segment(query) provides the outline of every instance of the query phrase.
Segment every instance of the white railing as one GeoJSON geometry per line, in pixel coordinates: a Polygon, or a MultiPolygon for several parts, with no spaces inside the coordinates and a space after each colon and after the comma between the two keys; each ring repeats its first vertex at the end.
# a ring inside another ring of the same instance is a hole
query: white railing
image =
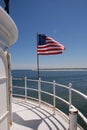
{"type": "Polygon", "coordinates": [[[72,105],[72,92],[74,92],[82,97],[87,100],[87,95],[86,95],[79,91],[72,88],[72,84],[70,82],[68,86],[67,86],[60,84],[56,83],[55,81],[51,82],[41,80],[41,78],[38,79],[40,80],[27,79],[27,77],[23,78],[25,79],[21,78],[13,78],[13,80],[17,80],[21,81],[24,80],[24,87],[20,86],[13,86],[13,90],[14,88],[24,90],[24,94],[19,94],[13,93],[13,96],[20,96],[25,98],[26,101],[28,97],[29,98],[32,98],[36,100],[38,100],[39,104],[39,108],[41,106],[41,102],[43,102],[42,99],[42,95],[40,94],[44,93],[42,94],[46,94],[53,97],[53,108],[55,114],[56,100],[56,99],[60,100],[65,103],[69,106],[69,110],[72,108],[74,108],[78,110],[79,117],[80,116],[87,125],[87,119],[76,107],[72,105]],[[56,94],[56,88],[59,87],[59,86],[64,88],[68,90],[69,94],[68,94],[69,96],[68,101],[62,98],[57,95],[56,94]],[[52,85],[53,89],[53,93],[48,92],[43,90],[42,90],[41,86],[43,82],[44,83],[47,84],[52,85]],[[34,91],[38,93],[38,98],[28,96],[27,94],[28,90],[30,90],[34,91]],[[35,88],[29,88],[28,83],[31,82],[36,82],[37,84],[37,89],[35,88]]]}

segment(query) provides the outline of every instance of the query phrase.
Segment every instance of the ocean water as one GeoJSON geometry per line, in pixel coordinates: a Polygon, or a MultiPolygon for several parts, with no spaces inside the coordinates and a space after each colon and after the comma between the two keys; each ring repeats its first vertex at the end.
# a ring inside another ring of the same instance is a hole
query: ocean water
{"type": "MultiPolygon", "coordinates": [[[[68,85],[70,83],[72,83],[72,87],[78,90],[79,90],[84,93],[87,94],[87,71],[40,71],[40,77],[42,80],[51,81],[55,80],[56,82],[61,84],[68,85]]],[[[37,71],[27,70],[12,70],[12,75],[13,79],[14,77],[18,78],[22,78],[26,77],[32,79],[38,79],[37,76],[37,71]]]]}
{"type": "MultiPolygon", "coordinates": [[[[72,83],[72,88],[74,88],[82,92],[87,95],[87,71],[40,71],[40,77],[42,80],[51,81],[55,80],[56,83],[64,84],[64,85],[68,86],[69,83],[72,83]]],[[[78,95],[74,93],[72,93],[72,98],[73,96],[72,101],[73,105],[75,105],[79,110],[83,112],[83,113],[87,118],[87,101],[82,98],[78,95]]],[[[37,75],[37,71],[31,70],[12,70],[12,77],[15,78],[15,77],[18,78],[22,78],[26,77],[32,79],[39,79],[36,77],[38,77],[37,75]]],[[[66,99],[67,101],[68,99],[68,91],[67,91],[62,88],[57,88],[56,91],[56,95],[60,96],[66,99]]],[[[68,106],[67,106],[63,103],[58,100],[58,102],[56,99],[56,107],[57,107],[68,114],[68,106]]],[[[45,97],[42,93],[42,100],[47,100],[48,98],[48,101],[46,102],[53,104],[52,99],[53,101],[52,97],[45,95],[45,97]]],[[[43,85],[42,86],[42,90],[49,91],[47,92],[52,92],[52,88],[50,85],[50,87],[43,85]]],[[[83,126],[85,130],[87,130],[87,125],[79,118],[81,117],[78,117],[79,123],[83,126]]],[[[33,92],[32,90],[31,93],[32,94],[28,95],[34,97],[32,96],[38,97],[38,94],[33,92]]],[[[24,82],[20,81],[20,86],[24,86],[24,82]]],[[[13,90],[13,94],[14,93],[20,92],[20,89],[19,91],[17,90],[13,90]]],[[[32,84],[31,83],[31,87],[35,87],[38,85],[32,84]]],[[[18,82],[14,82],[13,80],[13,85],[18,84],[18,82]]],[[[24,94],[24,92],[21,93],[24,94]]]]}

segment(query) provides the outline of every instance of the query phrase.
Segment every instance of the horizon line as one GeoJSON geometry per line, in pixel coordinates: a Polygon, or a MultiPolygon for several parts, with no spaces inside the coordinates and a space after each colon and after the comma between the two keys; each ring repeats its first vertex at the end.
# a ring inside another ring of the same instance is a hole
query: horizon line
{"type": "MultiPolygon", "coordinates": [[[[74,67],[76,68],[41,68],[38,70],[76,70],[87,69],[87,68],[78,68],[74,67]]],[[[10,69],[13,70],[37,70],[37,68],[12,68],[14,69],[10,69]]]]}

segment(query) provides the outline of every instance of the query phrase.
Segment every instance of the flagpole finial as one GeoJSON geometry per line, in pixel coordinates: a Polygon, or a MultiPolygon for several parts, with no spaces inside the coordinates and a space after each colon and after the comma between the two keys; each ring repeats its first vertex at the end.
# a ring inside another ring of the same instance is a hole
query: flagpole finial
{"type": "Polygon", "coordinates": [[[4,8],[7,13],[9,14],[9,0],[4,0],[5,4],[5,8],[4,8]]]}

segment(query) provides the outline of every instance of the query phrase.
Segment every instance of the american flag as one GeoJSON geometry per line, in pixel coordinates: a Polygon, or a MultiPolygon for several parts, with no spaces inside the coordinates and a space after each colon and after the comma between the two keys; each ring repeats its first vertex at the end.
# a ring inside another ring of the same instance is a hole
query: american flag
{"type": "Polygon", "coordinates": [[[37,54],[40,55],[48,55],[59,54],[63,53],[64,49],[65,49],[64,46],[52,38],[48,36],[40,34],[38,36],[38,41],[37,50],[37,54]]]}

